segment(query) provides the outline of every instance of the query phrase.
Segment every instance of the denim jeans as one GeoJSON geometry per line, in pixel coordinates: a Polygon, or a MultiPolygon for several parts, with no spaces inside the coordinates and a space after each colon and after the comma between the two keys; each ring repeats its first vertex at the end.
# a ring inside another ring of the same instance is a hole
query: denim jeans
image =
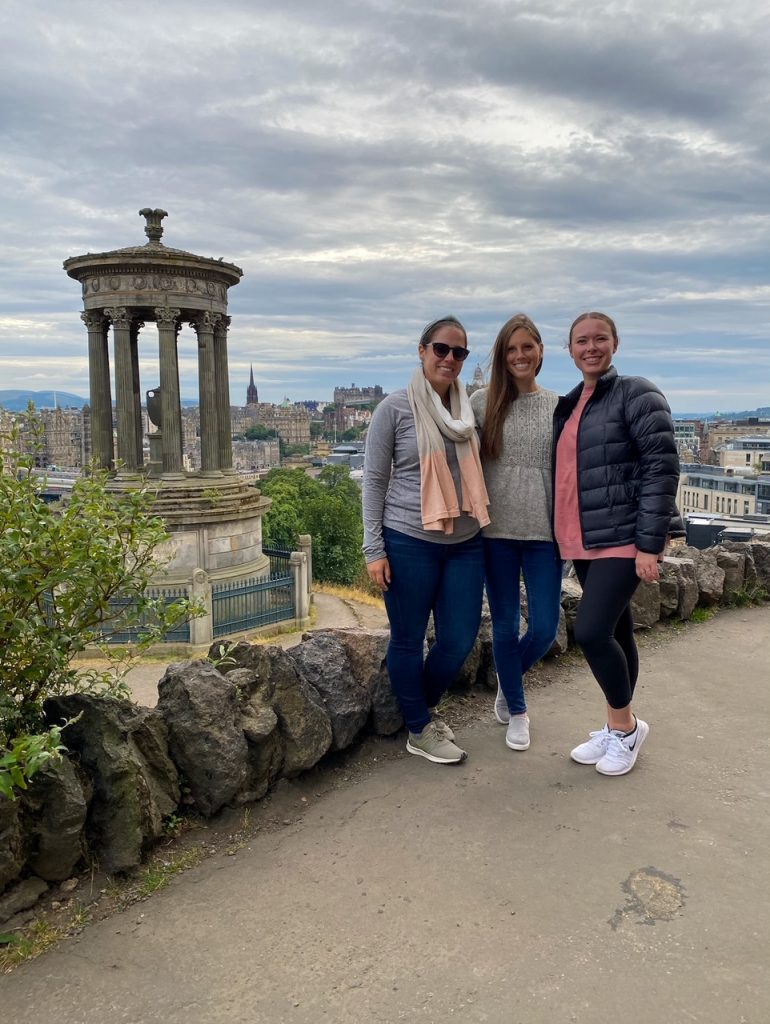
{"type": "Polygon", "coordinates": [[[562,568],[555,544],[544,541],[522,541],[499,538],[484,538],[486,588],[492,621],[494,658],[499,682],[511,714],[520,714],[527,711],[522,677],[550,648],[558,631],[562,568]],[[520,575],[524,578],[527,596],[528,612],[526,633],[520,638],[520,575]]]}
{"type": "Polygon", "coordinates": [[[415,538],[386,527],[383,531],[384,544],[391,571],[391,583],[384,596],[391,634],[387,655],[387,665],[392,687],[409,730],[418,734],[430,720],[429,708],[435,707],[461,669],[474,644],[480,624],[484,571],[483,548],[480,534],[457,544],[438,543],[415,538]],[[425,659],[424,653],[425,637],[431,611],[433,612],[436,640],[425,659]]]}

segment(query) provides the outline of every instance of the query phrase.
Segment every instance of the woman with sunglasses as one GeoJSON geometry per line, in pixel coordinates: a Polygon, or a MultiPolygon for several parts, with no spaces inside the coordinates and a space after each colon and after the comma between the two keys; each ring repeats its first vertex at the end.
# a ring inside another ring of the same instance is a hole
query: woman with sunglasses
{"type": "Polygon", "coordinates": [[[447,316],[426,326],[418,344],[419,364],[407,388],[389,395],[377,406],[367,434],[363,485],[364,551],[369,577],[383,592],[391,633],[387,656],[388,673],[408,729],[407,750],[434,763],[450,764],[462,762],[467,755],[455,742],[454,733],[433,712],[472,649],[480,624],[484,567],[480,527],[488,523],[487,496],[481,468],[474,416],[465,390],[458,379],[468,352],[466,331],[456,318],[447,316]],[[437,640],[424,657],[425,634],[432,611],[437,640]]]}
{"type": "Polygon", "coordinates": [[[481,429],[481,457],[490,496],[490,524],[483,531],[487,594],[492,622],[493,650],[498,679],[498,690],[493,711],[498,722],[507,725],[505,744],[516,752],[530,747],[530,726],[523,686],[523,675],[550,649],[558,629],[562,566],[552,535],[552,467],[553,413],[559,396],[538,386],[536,380],[543,363],[543,343],[537,327],[528,316],[519,313],[508,320],[499,331],[491,357],[490,387],[475,392],[470,400],[481,429]],[[527,632],[520,637],[520,577],[524,580],[527,597],[527,632]]]}

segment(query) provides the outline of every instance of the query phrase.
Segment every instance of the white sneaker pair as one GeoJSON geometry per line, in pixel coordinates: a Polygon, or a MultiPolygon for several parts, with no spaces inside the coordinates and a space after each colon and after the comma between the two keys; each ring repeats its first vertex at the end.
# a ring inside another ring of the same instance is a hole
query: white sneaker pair
{"type": "Polygon", "coordinates": [[[641,747],[649,733],[649,727],[647,723],[637,718],[634,731],[626,735],[618,730],[612,730],[606,725],[601,730],[590,733],[589,740],[573,749],[570,755],[574,761],[581,764],[594,765],[598,772],[605,775],[616,776],[628,773],[634,766],[641,747]]]}

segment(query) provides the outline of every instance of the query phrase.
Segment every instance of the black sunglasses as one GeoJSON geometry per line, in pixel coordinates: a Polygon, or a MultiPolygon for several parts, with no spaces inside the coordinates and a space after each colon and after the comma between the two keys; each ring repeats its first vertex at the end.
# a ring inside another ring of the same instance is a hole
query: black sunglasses
{"type": "Polygon", "coordinates": [[[447,357],[451,351],[455,360],[461,362],[465,360],[469,354],[469,349],[464,347],[457,346],[453,347],[441,342],[429,342],[424,343],[425,346],[432,345],[437,356],[442,359],[447,357]]]}

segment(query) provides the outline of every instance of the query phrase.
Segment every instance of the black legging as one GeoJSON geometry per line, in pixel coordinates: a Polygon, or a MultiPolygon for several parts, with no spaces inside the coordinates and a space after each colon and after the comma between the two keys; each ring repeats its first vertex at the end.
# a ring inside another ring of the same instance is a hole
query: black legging
{"type": "Polygon", "coordinates": [[[634,558],[600,558],[593,560],[574,560],[573,565],[584,592],[578,606],[574,630],[575,641],[582,649],[587,661],[609,704],[614,709],[622,709],[630,704],[638,676],[639,664],[637,647],[635,642],[630,601],[639,583],[634,558]]]}

